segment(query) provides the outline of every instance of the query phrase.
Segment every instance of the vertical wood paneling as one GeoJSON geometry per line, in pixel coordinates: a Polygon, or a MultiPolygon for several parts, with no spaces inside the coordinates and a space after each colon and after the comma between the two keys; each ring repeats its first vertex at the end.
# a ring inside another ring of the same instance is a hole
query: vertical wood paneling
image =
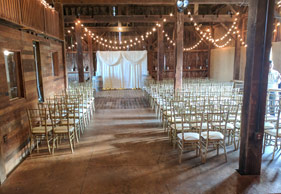
{"type": "Polygon", "coordinates": [[[43,32],[45,31],[45,21],[44,12],[45,8],[43,4],[41,4],[41,2],[37,0],[21,0],[21,5],[22,23],[25,25],[34,28],[43,32]]]}
{"type": "Polygon", "coordinates": [[[31,27],[31,28],[55,37],[60,37],[59,30],[59,15],[57,11],[44,7],[40,0],[0,0],[0,17],[6,20],[17,24],[21,24],[27,27],[31,27]]]}
{"type": "Polygon", "coordinates": [[[46,20],[45,32],[48,34],[58,37],[60,36],[59,31],[59,16],[58,12],[55,11],[50,9],[45,9],[45,22],[46,20]]]}
{"type": "Polygon", "coordinates": [[[38,100],[36,86],[36,79],[34,65],[33,46],[32,41],[35,40],[39,41],[40,47],[41,64],[43,72],[43,80],[45,99],[49,96],[64,89],[64,69],[62,59],[62,44],[49,39],[49,40],[7,27],[7,26],[0,25],[0,49],[1,47],[0,56],[0,107],[0,138],[3,139],[3,135],[7,137],[7,142],[0,141],[2,145],[0,145],[2,152],[1,154],[4,159],[6,169],[6,173],[9,173],[22,159],[26,153],[26,148],[28,141],[28,134],[29,130],[25,108],[37,107],[38,100]],[[24,89],[25,98],[19,99],[11,102],[7,94],[8,90],[5,70],[4,57],[2,50],[15,50],[21,52],[22,67],[23,71],[24,89]],[[58,76],[52,76],[51,69],[51,52],[58,52],[59,72],[58,76]]]}
{"type": "Polygon", "coordinates": [[[19,0],[0,0],[0,17],[9,21],[14,22],[20,24],[20,7],[19,0]]]}

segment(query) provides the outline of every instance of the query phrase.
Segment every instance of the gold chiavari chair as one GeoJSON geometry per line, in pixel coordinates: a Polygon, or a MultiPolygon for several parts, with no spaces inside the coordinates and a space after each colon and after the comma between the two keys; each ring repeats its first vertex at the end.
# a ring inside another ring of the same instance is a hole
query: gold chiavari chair
{"type": "Polygon", "coordinates": [[[50,117],[52,121],[53,127],[53,155],[56,146],[58,149],[58,142],[59,140],[64,138],[67,137],[68,139],[72,154],[74,152],[75,142],[75,131],[74,126],[71,126],[70,124],[72,119],[74,118],[69,117],[70,112],[74,111],[74,107],[73,106],[69,107],[66,106],[65,103],[57,103],[53,106],[57,108],[52,109],[55,111],[50,111],[50,117]],[[59,117],[60,123],[59,121],[57,125],[55,122],[57,119],[57,115],[59,115],[59,117]],[[61,120],[65,120],[66,122],[66,124],[62,124],[61,120]]]}
{"type": "Polygon", "coordinates": [[[275,154],[275,153],[278,148],[278,143],[281,149],[281,116],[281,112],[280,108],[277,115],[276,124],[274,128],[275,129],[265,129],[264,134],[264,139],[263,152],[265,152],[265,147],[268,146],[274,146],[273,150],[272,159],[273,161],[275,154]]]}
{"type": "Polygon", "coordinates": [[[29,122],[30,130],[29,129],[30,139],[30,154],[32,150],[32,144],[36,139],[37,152],[39,152],[39,142],[45,139],[47,143],[49,153],[51,153],[50,142],[51,140],[52,142],[52,126],[50,126],[46,125],[47,121],[47,112],[46,108],[42,109],[27,109],[27,113],[29,122]]]}
{"type": "Polygon", "coordinates": [[[196,150],[196,156],[198,156],[201,151],[201,146],[200,141],[202,125],[203,118],[203,114],[201,112],[200,114],[188,113],[184,110],[183,110],[181,119],[182,121],[181,133],[177,133],[177,143],[179,150],[179,163],[181,163],[183,151],[196,150]]]}
{"type": "Polygon", "coordinates": [[[225,159],[227,162],[227,157],[225,141],[225,125],[224,121],[225,113],[219,112],[214,112],[212,113],[208,113],[207,116],[207,130],[201,133],[201,151],[202,163],[205,163],[207,158],[208,150],[209,147],[212,146],[216,147],[217,151],[217,155],[219,155],[219,147],[222,147],[224,150],[225,159]]]}

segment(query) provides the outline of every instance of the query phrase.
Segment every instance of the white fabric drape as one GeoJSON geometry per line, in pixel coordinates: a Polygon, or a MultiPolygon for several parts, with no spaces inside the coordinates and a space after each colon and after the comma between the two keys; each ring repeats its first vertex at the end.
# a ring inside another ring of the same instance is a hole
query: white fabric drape
{"type": "Polygon", "coordinates": [[[122,89],[129,88],[142,88],[142,77],[147,74],[147,51],[97,51],[97,76],[102,76],[103,80],[103,88],[107,89],[109,88],[113,89],[117,89],[122,88],[122,89]]]}

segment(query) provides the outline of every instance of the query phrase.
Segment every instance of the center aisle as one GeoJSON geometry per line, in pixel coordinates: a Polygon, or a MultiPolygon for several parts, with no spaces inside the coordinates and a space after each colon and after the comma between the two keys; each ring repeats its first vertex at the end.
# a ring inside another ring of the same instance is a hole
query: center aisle
{"type": "Polygon", "coordinates": [[[255,193],[258,189],[261,194],[280,187],[278,180],[274,186],[270,180],[273,174],[269,169],[278,164],[263,164],[263,176],[257,181],[255,177],[242,177],[234,170],[238,168],[238,160],[239,152],[228,151],[228,163],[221,157],[214,157],[217,152],[211,152],[207,164],[201,165],[199,157],[195,158],[194,152],[185,153],[180,166],[178,162],[178,152],[169,144],[168,139],[154,113],[148,106],[142,92],[137,91],[115,91],[98,93],[96,103],[98,108],[91,123],[76,146],[74,154],[70,153],[69,148],[58,150],[54,156],[42,151],[38,153],[34,152],[17,168],[0,188],[0,194],[21,194],[25,193],[32,194],[43,194],[48,193],[57,194],[132,194],[137,193],[144,194],[180,193],[178,194],[195,193],[255,193]],[[124,103],[135,100],[136,104],[124,103]]]}

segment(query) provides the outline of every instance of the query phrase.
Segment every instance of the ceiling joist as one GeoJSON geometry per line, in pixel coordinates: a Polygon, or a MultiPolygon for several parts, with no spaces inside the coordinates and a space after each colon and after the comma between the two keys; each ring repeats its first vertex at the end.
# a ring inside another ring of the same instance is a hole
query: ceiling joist
{"type": "MultiPolygon", "coordinates": [[[[61,3],[71,5],[69,4],[79,5],[83,4],[94,5],[129,5],[127,4],[141,5],[145,4],[146,5],[175,5],[175,0],[137,0],[139,1],[133,0],[61,0],[61,3]]],[[[189,3],[192,4],[238,4],[236,5],[241,4],[246,5],[248,4],[248,0],[190,0],[189,3]]]]}
{"type": "MultiPolygon", "coordinates": [[[[156,23],[160,21],[164,18],[166,18],[168,23],[169,22],[175,22],[175,17],[165,16],[142,16],[140,15],[136,16],[132,16],[126,15],[128,16],[93,16],[95,17],[87,16],[81,16],[79,19],[82,23],[89,23],[87,24],[94,23],[115,23],[119,22],[128,23],[156,23]]],[[[201,23],[205,22],[222,23],[233,22],[235,18],[230,15],[194,15],[193,17],[196,22],[201,23]]],[[[65,16],[65,23],[74,23],[77,19],[75,16],[65,16]]],[[[190,22],[190,20],[188,16],[185,17],[185,22],[190,22]]]]}

